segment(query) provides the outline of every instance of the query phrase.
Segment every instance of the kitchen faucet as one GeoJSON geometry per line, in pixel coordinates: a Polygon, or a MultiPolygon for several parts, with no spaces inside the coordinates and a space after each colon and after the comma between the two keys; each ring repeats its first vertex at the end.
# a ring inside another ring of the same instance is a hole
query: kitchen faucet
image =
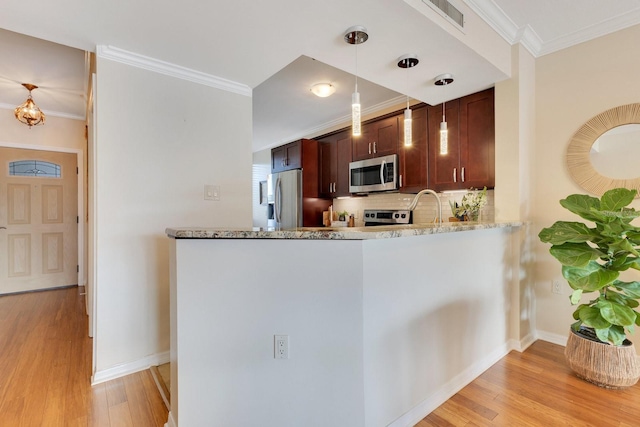
{"type": "Polygon", "coordinates": [[[417,193],[413,200],[407,208],[409,211],[413,211],[416,207],[419,199],[423,194],[428,193],[432,194],[436,199],[438,206],[438,216],[437,220],[438,224],[442,224],[442,208],[441,201],[437,193],[430,189],[424,189],[417,193]]]}

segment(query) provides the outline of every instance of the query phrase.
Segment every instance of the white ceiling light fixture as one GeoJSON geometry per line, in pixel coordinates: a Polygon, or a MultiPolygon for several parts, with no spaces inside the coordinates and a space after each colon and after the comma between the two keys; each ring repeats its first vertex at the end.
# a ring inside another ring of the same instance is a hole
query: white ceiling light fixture
{"type": "MultiPolygon", "coordinates": [[[[440,155],[448,155],[448,132],[446,119],[445,114],[445,102],[443,102],[443,116],[442,121],[440,125],[440,155]]],[[[441,74],[435,78],[435,85],[441,86],[445,86],[449,84],[453,83],[454,79],[451,74],[441,74]]]]}
{"type": "Polygon", "coordinates": [[[355,61],[356,59],[355,72],[355,90],[352,96],[352,136],[361,136],[361,111],[360,98],[357,85],[358,74],[357,69],[357,46],[367,41],[368,37],[367,31],[365,27],[357,25],[349,28],[344,35],[344,39],[348,44],[352,44],[356,46],[355,61]]]}
{"type": "MultiPolygon", "coordinates": [[[[404,145],[407,147],[412,145],[412,112],[409,106],[409,97],[407,94],[407,107],[404,112],[404,145]]],[[[413,54],[405,54],[399,58],[397,63],[398,67],[406,69],[412,68],[416,66],[419,62],[417,55],[413,54]]],[[[407,75],[407,93],[408,91],[408,84],[409,86],[408,73],[407,75]]]]}
{"type": "Polygon", "coordinates": [[[37,125],[44,124],[45,120],[45,115],[37,106],[33,100],[31,92],[39,86],[27,83],[21,84],[30,92],[26,101],[14,110],[15,117],[22,123],[26,124],[30,128],[37,125]]]}
{"type": "Polygon", "coordinates": [[[317,96],[322,98],[330,96],[335,93],[336,89],[335,86],[334,86],[329,83],[318,83],[313,85],[310,89],[313,94],[317,96]]]}

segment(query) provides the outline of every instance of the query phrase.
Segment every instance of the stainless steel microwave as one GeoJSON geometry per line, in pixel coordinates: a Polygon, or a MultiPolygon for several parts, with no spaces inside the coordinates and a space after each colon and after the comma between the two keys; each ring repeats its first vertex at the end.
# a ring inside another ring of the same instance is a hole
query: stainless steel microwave
{"type": "Polygon", "coordinates": [[[381,157],[352,162],[349,165],[349,191],[352,193],[364,193],[380,191],[388,191],[397,189],[397,168],[398,164],[397,155],[390,155],[381,157]]]}

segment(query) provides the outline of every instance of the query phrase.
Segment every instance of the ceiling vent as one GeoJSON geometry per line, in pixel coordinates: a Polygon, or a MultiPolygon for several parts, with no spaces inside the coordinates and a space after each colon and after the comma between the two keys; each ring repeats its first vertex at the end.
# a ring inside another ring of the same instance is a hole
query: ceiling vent
{"type": "Polygon", "coordinates": [[[435,9],[440,13],[443,14],[456,24],[461,28],[464,28],[464,15],[455,7],[447,0],[421,0],[426,4],[435,9]]]}

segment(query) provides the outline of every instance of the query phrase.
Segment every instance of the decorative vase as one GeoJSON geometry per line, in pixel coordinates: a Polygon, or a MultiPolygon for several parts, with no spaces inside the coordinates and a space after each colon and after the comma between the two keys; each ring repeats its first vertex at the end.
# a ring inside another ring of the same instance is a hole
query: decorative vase
{"type": "Polygon", "coordinates": [[[565,349],[565,357],[569,366],[578,377],[604,388],[618,389],[629,387],[637,383],[640,376],[640,363],[633,343],[627,340],[620,347],[599,341],[592,329],[581,327],[580,333],[571,330],[565,349]]]}

